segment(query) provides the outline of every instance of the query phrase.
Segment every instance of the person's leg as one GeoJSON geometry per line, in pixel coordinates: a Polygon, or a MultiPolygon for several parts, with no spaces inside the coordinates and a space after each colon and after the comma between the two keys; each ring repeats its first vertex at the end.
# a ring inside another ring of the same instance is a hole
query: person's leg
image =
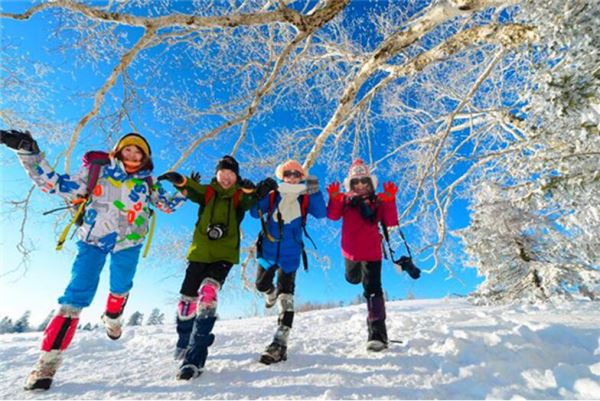
{"type": "Polygon", "coordinates": [[[362,263],[355,261],[348,260],[350,259],[345,258],[345,275],[346,281],[352,284],[357,284],[361,283],[362,279],[362,267],[361,269],[362,263]]]}
{"type": "Polygon", "coordinates": [[[63,353],[71,342],[77,328],[81,309],[90,305],[96,292],[101,271],[105,262],[106,254],[98,248],[80,241],[77,245],[79,249],[71,271],[71,279],[64,293],[59,299],[60,308],[58,312],[48,324],[45,329],[41,347],[41,354],[34,369],[26,379],[25,390],[48,389],[52,382],[53,378],[63,359],[63,353]]]}
{"type": "Polygon", "coordinates": [[[68,306],[61,306],[58,312],[45,328],[41,348],[41,353],[37,363],[33,370],[28,377],[25,384],[25,390],[31,390],[42,389],[46,390],[50,388],[53,378],[63,359],[63,353],[72,341],[79,322],[80,308],[75,308],[68,306]]]}
{"type": "Polygon", "coordinates": [[[265,299],[265,307],[270,308],[275,304],[277,297],[277,292],[273,284],[274,275],[277,270],[278,269],[276,265],[266,268],[260,265],[257,268],[257,275],[256,279],[255,284],[257,290],[262,293],[265,299]]]}
{"type": "Polygon", "coordinates": [[[175,351],[175,360],[183,360],[188,348],[194,324],[194,320],[197,316],[198,300],[198,292],[201,282],[206,276],[206,271],[207,265],[203,263],[195,262],[190,261],[186,270],[186,274],[180,290],[181,297],[177,309],[177,326],[178,339],[175,351]]]}
{"type": "Polygon", "coordinates": [[[78,253],[73,264],[70,281],[62,296],[58,300],[59,304],[73,307],[81,309],[90,305],[96,293],[101,272],[105,263],[107,254],[98,247],[78,241],[78,253]]]}
{"type": "Polygon", "coordinates": [[[203,370],[208,354],[208,348],[214,341],[214,334],[211,333],[217,318],[216,313],[218,298],[218,292],[223,285],[232,266],[229,262],[217,262],[206,265],[206,276],[202,281],[200,285],[197,315],[194,322],[188,350],[185,354],[177,378],[181,380],[188,380],[201,374],[203,370]]]}
{"type": "Polygon", "coordinates": [[[386,347],[388,342],[386,325],[385,321],[386,319],[385,302],[382,289],[381,280],[381,261],[375,261],[373,262],[368,262],[363,265],[363,281],[364,295],[366,299],[368,312],[367,322],[369,334],[367,347],[371,350],[378,351],[386,347]]]}
{"type": "Polygon", "coordinates": [[[294,298],[296,272],[285,273],[282,269],[278,269],[277,286],[277,303],[279,311],[278,322],[278,327],[272,342],[267,348],[261,357],[261,362],[267,364],[276,363],[287,359],[287,349],[289,334],[292,327],[294,316],[294,298]]]}
{"type": "Polygon", "coordinates": [[[116,340],[121,337],[123,320],[121,318],[131,289],[133,285],[133,280],[139,260],[139,257],[142,246],[140,245],[116,252],[111,255],[110,272],[110,290],[103,318],[107,334],[111,339],[116,340]]]}

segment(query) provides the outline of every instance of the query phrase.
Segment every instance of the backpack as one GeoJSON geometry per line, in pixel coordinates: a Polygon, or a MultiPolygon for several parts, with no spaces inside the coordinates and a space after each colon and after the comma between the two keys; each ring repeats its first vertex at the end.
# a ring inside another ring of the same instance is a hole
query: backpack
{"type": "MultiPolygon", "coordinates": [[[[279,256],[281,236],[283,229],[283,222],[279,210],[277,211],[277,215],[279,230],[279,239],[275,239],[268,231],[267,226],[268,221],[271,219],[274,212],[274,208],[277,192],[272,190],[269,194],[269,204],[266,222],[262,217],[262,213],[259,208],[259,217],[261,221],[262,230],[257,241],[257,249],[262,245],[262,235],[266,236],[272,242],[278,242],[277,251],[276,262],[278,262],[279,256]]],[[[309,197],[308,193],[301,196],[301,224],[304,234],[311,242],[316,250],[316,246],[306,229],[307,213],[308,215],[309,197]]],[[[308,270],[308,258],[305,249],[304,242],[301,243],[302,253],[302,259],[305,272],[308,270]]]]}
{"type": "MultiPolygon", "coordinates": [[[[61,250],[66,239],[68,233],[72,225],[80,226],[83,224],[83,220],[85,213],[85,207],[92,195],[99,195],[95,192],[101,169],[104,166],[110,164],[110,160],[109,153],[101,151],[87,151],[82,158],[82,163],[84,167],[88,168],[88,178],[85,195],[72,201],[72,205],[79,205],[73,218],[63,231],[57,243],[56,250],[61,250]]],[[[145,257],[148,251],[154,229],[155,219],[155,215],[153,210],[149,208],[152,219],[148,239],[143,256],[145,257]]],[[[143,179],[147,184],[149,188],[150,195],[153,190],[153,181],[151,176],[148,176],[143,179]]]]}

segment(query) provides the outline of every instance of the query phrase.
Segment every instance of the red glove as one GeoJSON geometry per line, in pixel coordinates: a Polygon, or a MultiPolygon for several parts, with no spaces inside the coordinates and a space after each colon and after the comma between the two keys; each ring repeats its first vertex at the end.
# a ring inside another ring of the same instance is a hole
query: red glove
{"type": "Polygon", "coordinates": [[[330,200],[334,200],[339,201],[343,200],[343,195],[340,191],[340,183],[338,182],[334,182],[336,183],[331,183],[327,188],[328,193],[330,198],[330,200]]]}
{"type": "Polygon", "coordinates": [[[394,201],[398,190],[397,186],[392,182],[387,182],[383,184],[384,192],[378,195],[378,198],[383,201],[394,201]]]}

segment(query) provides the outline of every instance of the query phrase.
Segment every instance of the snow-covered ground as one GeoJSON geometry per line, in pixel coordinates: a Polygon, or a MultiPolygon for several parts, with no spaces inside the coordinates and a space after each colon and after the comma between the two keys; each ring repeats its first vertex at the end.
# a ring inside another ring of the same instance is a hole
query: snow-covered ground
{"type": "Polygon", "coordinates": [[[176,364],[171,357],[176,338],[174,325],[127,328],[118,342],[110,341],[101,331],[79,332],[66,354],[65,362],[55,379],[53,389],[43,394],[22,391],[23,381],[37,357],[41,333],[0,335],[0,398],[5,399],[119,399],[300,399],[304,398],[345,399],[481,399],[485,398],[572,399],[600,399],[600,310],[598,303],[573,303],[542,307],[475,307],[460,299],[447,300],[401,301],[388,303],[388,327],[390,338],[405,341],[378,355],[365,350],[365,305],[297,314],[290,340],[289,361],[267,367],[256,362],[260,353],[270,340],[275,328],[276,316],[216,322],[216,343],[211,347],[205,373],[191,382],[175,381],[176,364]]]}

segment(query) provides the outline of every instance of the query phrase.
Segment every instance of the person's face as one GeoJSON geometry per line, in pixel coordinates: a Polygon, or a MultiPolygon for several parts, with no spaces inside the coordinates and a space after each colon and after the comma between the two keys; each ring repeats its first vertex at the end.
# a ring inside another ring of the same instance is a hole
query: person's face
{"type": "Polygon", "coordinates": [[[133,145],[128,145],[121,150],[121,155],[124,161],[133,162],[140,162],[143,160],[144,154],[137,146],[133,145]]]}
{"type": "Polygon", "coordinates": [[[368,177],[363,177],[361,178],[354,178],[350,180],[350,185],[352,190],[358,195],[364,195],[368,194],[373,191],[371,179],[368,177]]]}
{"type": "Polygon", "coordinates": [[[283,182],[290,184],[299,184],[303,177],[302,173],[298,171],[294,170],[288,170],[283,172],[283,182]]]}
{"type": "Polygon", "coordinates": [[[222,188],[227,189],[231,188],[236,182],[237,180],[237,175],[231,170],[225,169],[221,169],[219,170],[218,170],[216,175],[217,181],[220,185],[222,188]]]}

